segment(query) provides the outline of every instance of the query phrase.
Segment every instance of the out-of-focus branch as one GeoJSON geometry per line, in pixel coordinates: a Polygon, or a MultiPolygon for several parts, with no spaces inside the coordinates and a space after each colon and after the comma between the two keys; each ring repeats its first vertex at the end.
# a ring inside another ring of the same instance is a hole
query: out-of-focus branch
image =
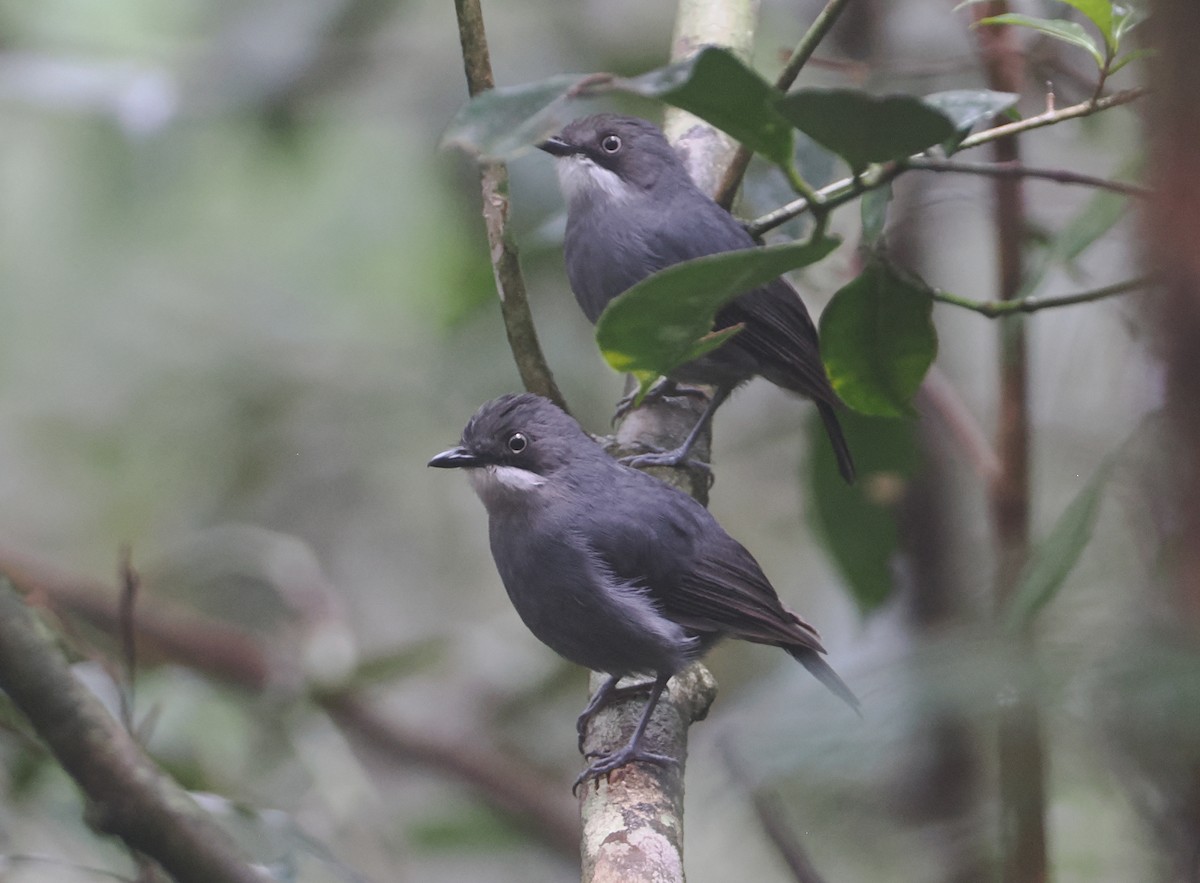
{"type": "MultiPolygon", "coordinates": [[[[394,760],[426,766],[467,785],[487,803],[507,815],[548,847],[572,860],[578,857],[579,827],[571,812],[564,783],[548,781],[543,774],[510,757],[499,755],[486,744],[451,740],[380,718],[353,692],[323,689],[305,691],[302,675],[291,660],[275,659],[255,636],[201,616],[172,609],[164,604],[141,599],[135,620],[141,662],[165,658],[212,678],[255,693],[283,685],[292,691],[299,702],[310,695],[347,733],[394,760]]],[[[61,615],[81,617],[95,627],[116,636],[121,625],[115,589],[101,581],[79,577],[27,555],[0,548],[0,569],[23,593],[37,599],[61,615]]]]}
{"type": "Polygon", "coordinates": [[[957,391],[939,368],[935,365],[930,369],[917,394],[916,403],[918,410],[924,415],[936,415],[981,480],[990,487],[999,474],[1000,466],[996,452],[979,423],[971,413],[957,391]]]}
{"type": "Polygon", "coordinates": [[[163,775],[134,742],[131,736],[76,679],[48,631],[7,580],[0,580],[0,687],[25,716],[65,770],[76,782],[88,801],[87,818],[97,830],[120,838],[129,847],[155,860],[180,883],[264,883],[269,877],[246,862],[227,837],[178,785],[163,775]]]}
{"type": "Polygon", "coordinates": [[[1151,194],[1148,189],[1132,184],[1080,173],[1065,169],[1050,169],[1034,168],[1017,163],[979,163],[923,157],[916,157],[905,161],[904,165],[909,169],[943,173],[960,173],[991,177],[1035,178],[1067,185],[1087,186],[1141,199],[1147,199],[1151,194]]]}
{"type": "Polygon", "coordinates": [[[506,819],[510,819],[569,859],[577,860],[579,856],[580,830],[565,783],[548,783],[544,777],[520,766],[480,741],[465,742],[442,735],[402,727],[382,717],[375,709],[357,697],[333,693],[317,697],[317,701],[343,730],[372,750],[391,759],[407,763],[418,762],[468,783],[482,799],[506,819]]]}
{"type": "MultiPolygon", "coordinates": [[[[511,352],[526,390],[548,398],[566,410],[565,399],[558,388],[542,351],[530,311],[516,242],[508,226],[509,206],[509,181],[506,165],[497,161],[482,163],[480,171],[483,211],[495,281],[501,304],[501,312],[511,352]]],[[[469,94],[473,96],[493,88],[494,84],[482,14],[479,0],[455,0],[461,46],[469,94]]]]}
{"type": "MultiPolygon", "coordinates": [[[[787,63],[774,84],[781,91],[786,92],[795,81],[800,72],[839,17],[849,0],[830,0],[816,17],[791,54],[787,63]]],[[[739,145],[728,165],[714,196],[715,201],[726,209],[730,209],[753,153],[743,145],[739,145]]]]}
{"type": "MultiPolygon", "coordinates": [[[[1000,469],[989,490],[996,552],[995,608],[1005,609],[1017,588],[1030,551],[1030,418],[1026,329],[1023,316],[1015,315],[1000,318],[999,399],[996,444],[1000,469]]],[[[998,749],[1001,823],[1001,879],[1006,883],[1044,883],[1047,877],[1045,767],[1040,709],[1027,684],[1013,683],[1011,700],[998,710],[998,749]]],[[[1023,256],[1027,220],[1021,178],[1002,177],[994,180],[994,215],[1000,300],[1016,300],[1024,277],[1023,256]]],[[[977,28],[975,33],[988,85],[993,90],[1019,93],[1024,85],[1024,60],[1012,26],[977,28]]],[[[994,139],[993,154],[998,164],[1020,164],[1020,151],[1015,130],[994,139]]],[[[976,18],[1007,13],[1007,2],[995,2],[971,8],[976,18]]]]}

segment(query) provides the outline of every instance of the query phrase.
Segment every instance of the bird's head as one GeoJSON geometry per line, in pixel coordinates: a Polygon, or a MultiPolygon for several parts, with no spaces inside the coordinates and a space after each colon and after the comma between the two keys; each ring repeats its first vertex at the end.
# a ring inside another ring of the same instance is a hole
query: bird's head
{"type": "Polygon", "coordinates": [[[662,184],[674,181],[690,182],[683,164],[659,128],[642,119],[612,114],[599,114],[578,119],[567,125],[561,132],[538,145],[540,149],[556,157],[560,182],[569,206],[600,200],[618,203],[628,202],[649,193],[662,184]]]}
{"type": "Polygon", "coordinates": [[[487,507],[529,500],[534,493],[550,489],[568,466],[590,456],[608,457],[575,420],[546,398],[525,393],[504,395],[481,406],[466,425],[459,445],[435,456],[427,463],[434,468],[464,468],[473,487],[487,507]]]}

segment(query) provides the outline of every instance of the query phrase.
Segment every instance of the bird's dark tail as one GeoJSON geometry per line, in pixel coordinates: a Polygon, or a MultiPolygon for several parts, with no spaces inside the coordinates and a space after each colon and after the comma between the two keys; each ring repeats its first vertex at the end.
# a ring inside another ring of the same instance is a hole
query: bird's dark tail
{"type": "Polygon", "coordinates": [[[861,704],[856,696],[826,661],[819,652],[811,647],[800,645],[794,645],[784,648],[814,676],[832,692],[844,701],[861,717],[861,704]]]}
{"type": "Polygon", "coordinates": [[[840,473],[847,483],[853,483],[855,478],[855,468],[848,444],[833,406],[825,402],[816,402],[826,431],[835,453],[840,473]]]}

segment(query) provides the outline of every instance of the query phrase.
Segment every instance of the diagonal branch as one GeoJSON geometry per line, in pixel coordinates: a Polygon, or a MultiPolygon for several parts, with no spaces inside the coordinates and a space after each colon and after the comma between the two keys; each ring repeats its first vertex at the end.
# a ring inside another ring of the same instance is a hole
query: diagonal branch
{"type": "MultiPolygon", "coordinates": [[[[499,162],[482,163],[480,171],[483,211],[496,286],[501,304],[501,312],[511,351],[526,390],[547,397],[566,411],[565,401],[555,382],[539,343],[529,306],[516,243],[508,224],[509,208],[509,181],[506,165],[499,162]]],[[[493,88],[494,83],[479,0],[454,0],[469,94],[473,96],[493,88]]]]}
{"type": "Polygon", "coordinates": [[[908,159],[903,164],[906,168],[915,170],[946,173],[961,173],[992,177],[1035,178],[1062,184],[1086,186],[1145,200],[1152,195],[1149,189],[1135,185],[1084,174],[1065,169],[1046,169],[1029,167],[1019,163],[975,163],[924,157],[908,159]]]}
{"type": "Polygon", "coordinates": [[[99,831],[116,836],[133,849],[156,860],[179,883],[263,883],[270,878],[247,862],[222,830],[195,803],[181,787],[163,774],[134,742],[130,734],[75,677],[50,633],[7,580],[0,579],[0,688],[29,721],[66,772],[74,779],[88,801],[87,819],[99,831]]]}

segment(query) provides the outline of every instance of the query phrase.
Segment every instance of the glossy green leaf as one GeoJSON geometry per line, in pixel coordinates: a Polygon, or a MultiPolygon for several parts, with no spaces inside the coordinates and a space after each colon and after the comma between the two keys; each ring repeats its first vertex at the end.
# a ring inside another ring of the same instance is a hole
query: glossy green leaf
{"type": "Polygon", "coordinates": [[[1109,72],[1110,75],[1114,74],[1130,63],[1140,59],[1154,56],[1156,52],[1155,48],[1151,47],[1147,47],[1127,52],[1118,58],[1110,65],[1109,72]]]}
{"type": "Polygon", "coordinates": [[[861,611],[867,613],[885,603],[893,588],[892,564],[899,542],[896,506],[919,461],[916,423],[906,419],[872,417],[845,411],[839,415],[856,462],[858,477],[853,485],[846,484],[839,474],[836,459],[819,417],[814,414],[809,423],[809,444],[808,483],[812,491],[812,507],[818,532],[861,611]]]}
{"type": "Polygon", "coordinates": [[[473,155],[489,159],[508,159],[528,149],[561,129],[574,115],[567,96],[587,77],[579,74],[565,74],[531,84],[493,89],[475,96],[456,113],[442,137],[442,145],[457,147],[473,155]]]}
{"type": "Polygon", "coordinates": [[[1106,43],[1115,50],[1113,7],[1111,0],[1061,0],[1065,3],[1075,8],[1091,21],[1098,29],[1104,38],[1106,43]]]}
{"type": "MultiPolygon", "coordinates": [[[[774,279],[788,271],[817,262],[833,251],[841,241],[834,237],[811,242],[795,243],[717,254],[669,267],[642,281],[612,301],[597,321],[596,338],[605,360],[617,371],[644,372],[658,377],[723,343],[725,338],[711,334],[714,317],[720,308],[738,295],[774,279]]],[[[718,335],[736,333],[735,329],[727,329],[718,335]]]]}
{"type": "Polygon", "coordinates": [[[977,25],[1012,25],[1030,28],[1058,40],[1087,49],[1101,69],[1105,63],[1105,56],[1098,47],[1095,41],[1079,23],[1066,20],[1044,19],[1012,13],[979,19],[977,25]]]}
{"type": "Polygon", "coordinates": [[[1114,44],[1119,48],[1125,36],[1148,18],[1148,13],[1141,0],[1126,0],[1118,6],[1114,7],[1114,44]]]}
{"type": "Polygon", "coordinates": [[[696,115],[724,131],[749,148],[781,166],[791,164],[793,140],[791,125],[774,109],[781,93],[727,50],[710,47],[685,60],[631,79],[617,81],[616,86],[623,90],[647,97],[657,98],[696,115]]]}
{"type": "Polygon", "coordinates": [[[982,89],[965,89],[944,91],[924,96],[923,101],[942,113],[952,121],[956,129],[955,135],[942,144],[950,154],[974,126],[1014,107],[1020,98],[1018,94],[982,89]]]}
{"type": "Polygon", "coordinates": [[[1041,609],[1055,597],[1091,538],[1098,514],[1103,491],[1112,472],[1112,463],[1108,462],[1102,466],[1066,508],[1048,534],[1034,549],[1015,592],[1004,614],[1005,627],[1017,631],[1031,624],[1041,609]]]}
{"type": "Polygon", "coordinates": [[[823,312],[820,323],[821,349],[826,368],[835,389],[846,404],[862,413],[880,416],[905,416],[913,413],[911,400],[937,353],[937,338],[932,319],[933,299],[929,290],[879,261],[872,261],[857,278],[838,291],[823,312]]]}
{"type": "Polygon", "coordinates": [[[955,125],[946,115],[916,97],[896,95],[877,98],[859,90],[835,89],[806,89],[789,94],[777,104],[780,113],[811,138],[845,159],[853,171],[861,172],[868,164],[904,158],[948,139],[956,132],[955,125]]]}

